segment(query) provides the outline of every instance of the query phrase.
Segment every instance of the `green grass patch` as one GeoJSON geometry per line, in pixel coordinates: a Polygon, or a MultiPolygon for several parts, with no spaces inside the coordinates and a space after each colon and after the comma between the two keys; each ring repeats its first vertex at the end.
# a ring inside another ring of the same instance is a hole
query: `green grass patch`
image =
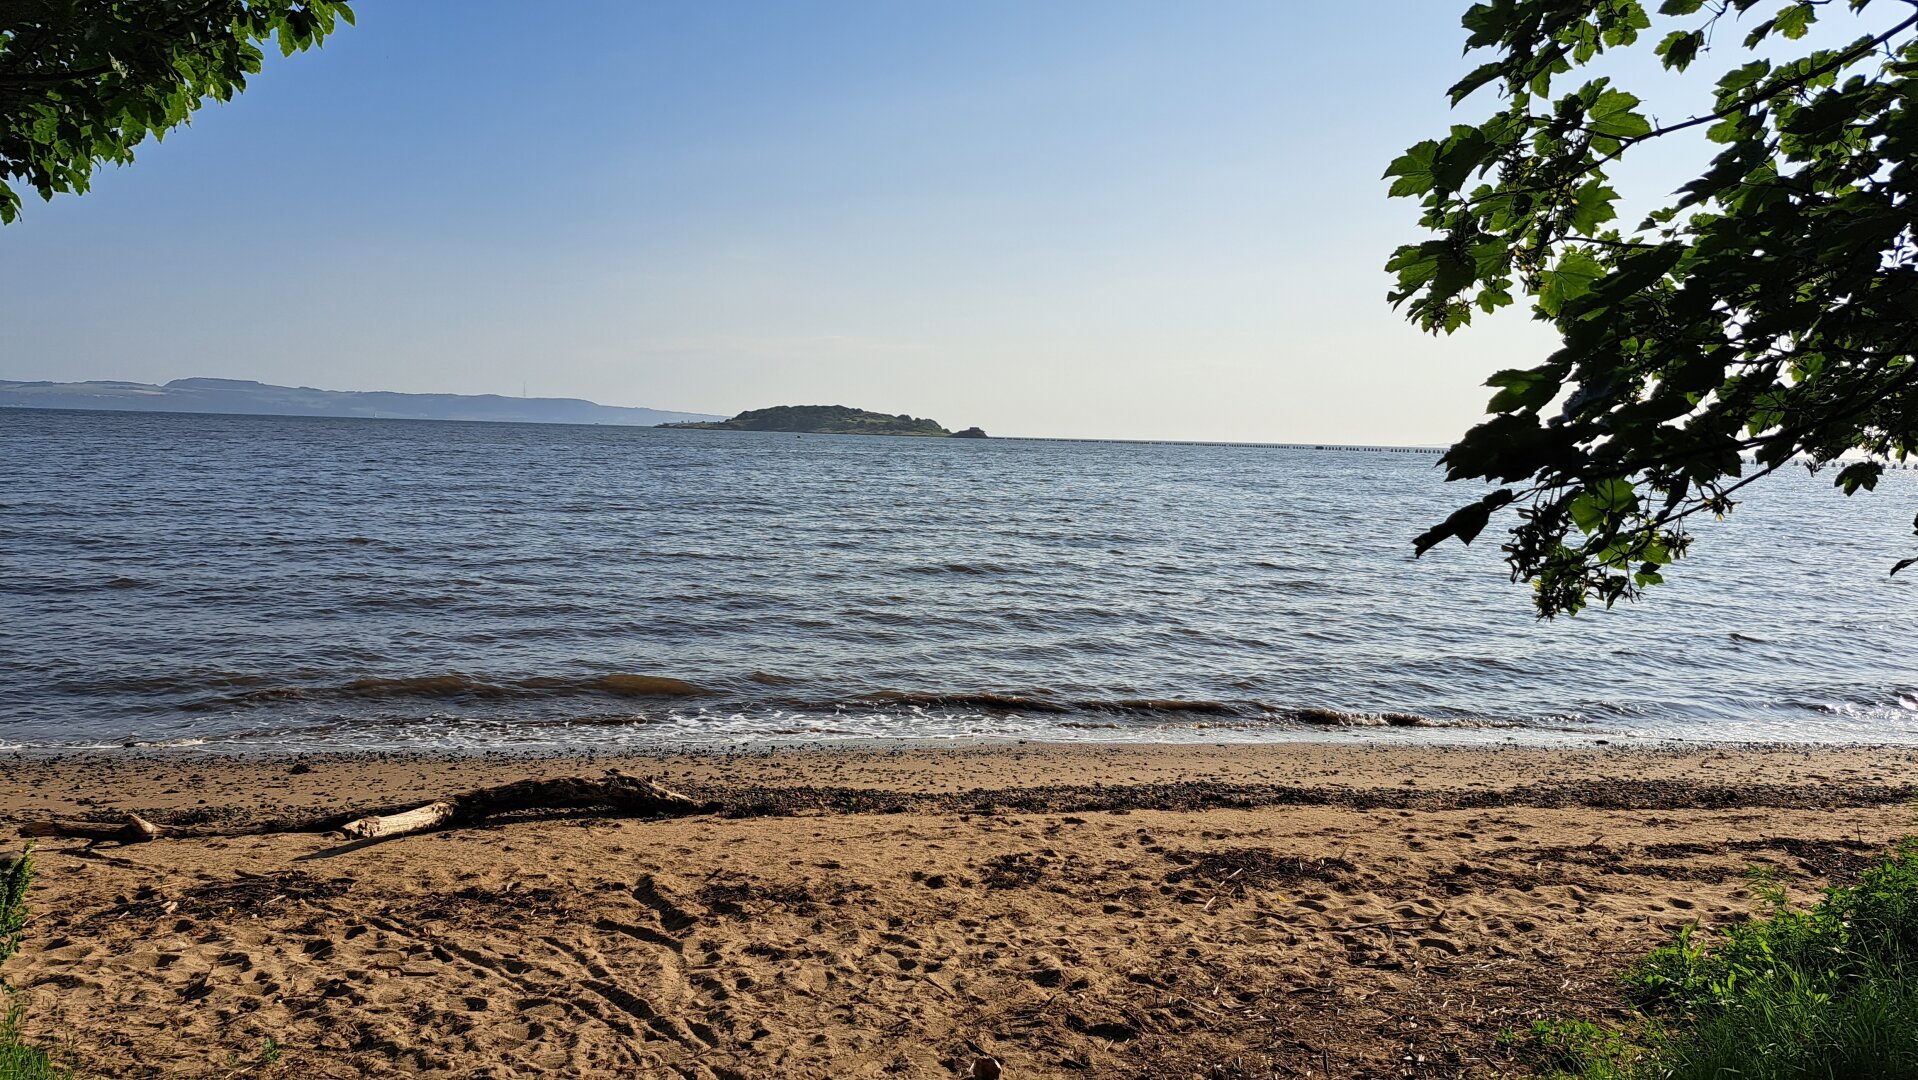
{"type": "Polygon", "coordinates": [[[1539,1020],[1523,1033],[1508,1031],[1501,1034],[1499,1043],[1506,1048],[1514,1048],[1543,1075],[1550,1077],[1575,1077],[1581,1080],[1621,1080],[1631,1076],[1627,1065],[1641,1055],[1638,1048],[1619,1032],[1582,1020],[1539,1020]]]}
{"type": "Polygon", "coordinates": [[[1810,908],[1792,908],[1774,876],[1754,873],[1754,885],[1767,907],[1758,918],[1707,937],[1687,929],[1636,966],[1625,980],[1643,1020],[1630,1031],[1612,1031],[1584,1021],[1541,1022],[1525,1033],[1506,1036],[1543,1076],[1601,1080],[1893,1080],[1918,1077],[1918,844],[1908,839],[1852,886],[1830,889],[1810,908]]]}
{"type": "MultiPolygon", "coordinates": [[[[45,1051],[24,1041],[19,1032],[23,1011],[14,996],[13,989],[0,973],[0,1080],[64,1080],[70,1075],[67,1069],[59,1067],[45,1051]]],[[[0,858],[0,965],[18,950],[26,918],[25,896],[32,874],[31,846],[19,856],[9,860],[0,858]]]]}
{"type": "Polygon", "coordinates": [[[22,1040],[18,1030],[22,1010],[17,1004],[8,1000],[5,1015],[0,1017],[0,1080],[65,1080],[69,1075],[68,1071],[57,1066],[45,1051],[22,1040]]]}

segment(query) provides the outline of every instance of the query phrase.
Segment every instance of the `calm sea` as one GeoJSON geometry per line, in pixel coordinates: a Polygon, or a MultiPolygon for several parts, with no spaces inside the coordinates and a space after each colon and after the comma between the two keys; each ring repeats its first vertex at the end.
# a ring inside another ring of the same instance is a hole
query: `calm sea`
{"type": "Polygon", "coordinates": [[[1541,624],[1499,561],[1495,538],[1413,560],[1409,539],[1472,491],[1441,484],[1433,455],[1303,448],[1004,440],[951,441],[590,427],[0,410],[0,747],[86,747],[144,743],[249,749],[586,749],[880,737],[1231,741],[1297,738],[1485,740],[1691,739],[1918,742],[1918,573],[1888,579],[1888,564],[1910,552],[1918,473],[1890,473],[1876,494],[1848,500],[1801,470],[1766,483],[1729,521],[1704,524],[1696,554],[1642,604],[1541,624]]]}

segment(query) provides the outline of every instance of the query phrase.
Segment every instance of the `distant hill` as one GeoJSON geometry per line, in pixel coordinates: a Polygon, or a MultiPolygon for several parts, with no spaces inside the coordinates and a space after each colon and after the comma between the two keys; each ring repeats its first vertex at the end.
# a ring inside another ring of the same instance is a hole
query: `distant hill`
{"type": "Polygon", "coordinates": [[[418,394],[376,391],[366,392],[278,386],[245,380],[186,378],[160,385],[114,381],[93,381],[65,383],[0,380],[0,407],[239,414],[656,426],[674,422],[722,419],[717,415],[610,406],[572,398],[515,398],[496,395],[418,394]]]}
{"type": "Polygon", "coordinates": [[[933,420],[901,414],[893,415],[842,406],[779,406],[763,409],[745,411],[730,419],[721,421],[668,423],[660,426],[709,430],[740,430],[836,434],[984,438],[986,433],[976,427],[957,433],[951,432],[933,420]]]}

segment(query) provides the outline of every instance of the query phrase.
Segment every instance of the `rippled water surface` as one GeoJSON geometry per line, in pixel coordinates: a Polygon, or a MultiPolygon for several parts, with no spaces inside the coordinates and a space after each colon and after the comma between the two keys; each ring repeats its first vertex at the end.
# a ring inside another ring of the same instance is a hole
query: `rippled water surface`
{"type": "Polygon", "coordinates": [[[1802,470],[1770,480],[1729,521],[1704,525],[1696,554],[1640,605],[1539,624],[1488,541],[1412,560],[1408,539],[1472,492],[1440,484],[1431,455],[1250,446],[900,439],[582,427],[0,410],[1,746],[185,743],[229,747],[593,747],[872,736],[1139,739],[1643,737],[1918,742],[1918,576],[1886,577],[1909,544],[1918,473],[1891,473],[1875,494],[1848,501],[1802,470]]]}

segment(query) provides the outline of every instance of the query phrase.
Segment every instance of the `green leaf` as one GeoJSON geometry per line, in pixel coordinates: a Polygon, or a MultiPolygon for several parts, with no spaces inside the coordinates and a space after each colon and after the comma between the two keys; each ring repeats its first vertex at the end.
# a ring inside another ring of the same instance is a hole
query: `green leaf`
{"type": "Polygon", "coordinates": [[[1432,163],[1431,172],[1434,187],[1447,191],[1458,191],[1466,185],[1472,172],[1490,164],[1497,157],[1497,149],[1479,128],[1455,127],[1451,135],[1441,146],[1432,163]]]}
{"type": "Polygon", "coordinates": [[[1733,95],[1753,85],[1770,73],[1771,65],[1767,61],[1757,60],[1729,72],[1719,79],[1717,86],[1720,96],[1733,95]]]}
{"type": "Polygon", "coordinates": [[[1606,184],[1602,175],[1587,181],[1578,188],[1574,197],[1575,208],[1571,220],[1572,228],[1583,234],[1590,235],[1603,223],[1616,218],[1615,205],[1619,197],[1617,191],[1606,184]]]}
{"type": "Polygon", "coordinates": [[[1683,72],[1695,60],[1705,41],[1703,31],[1674,31],[1668,34],[1656,49],[1655,54],[1661,57],[1665,68],[1683,72]]]}
{"type": "Polygon", "coordinates": [[[1605,268],[1584,249],[1574,248],[1566,251],[1552,269],[1544,274],[1538,296],[1539,307],[1549,316],[1557,316],[1563,309],[1565,303],[1588,293],[1595,282],[1605,274],[1605,268]]]}
{"type": "Polygon", "coordinates": [[[1448,251],[1447,245],[1439,241],[1429,241],[1418,245],[1409,245],[1399,248],[1386,265],[1386,270],[1397,275],[1399,290],[1398,295],[1408,297],[1431,283],[1437,275],[1440,255],[1448,251]]]}
{"type": "Polygon", "coordinates": [[[1842,488],[1845,495],[1851,496],[1861,489],[1869,491],[1874,490],[1883,472],[1882,463],[1866,461],[1850,464],[1840,471],[1833,485],[1842,488]]]}
{"type": "Polygon", "coordinates": [[[1482,532],[1493,512],[1514,501],[1515,495],[1510,489],[1501,489],[1486,496],[1477,502],[1457,510],[1443,522],[1414,539],[1415,555],[1419,556],[1446,539],[1455,537],[1468,545],[1482,532]]]}
{"type": "Polygon", "coordinates": [[[1475,2],[1461,18],[1461,24],[1469,33],[1466,47],[1468,51],[1493,45],[1501,39],[1511,25],[1515,13],[1512,4],[1508,1],[1500,3],[1475,2]]]}
{"type": "Polygon", "coordinates": [[[1623,513],[1636,508],[1638,499],[1634,485],[1629,481],[1620,477],[1611,477],[1598,480],[1588,491],[1605,511],[1616,513],[1623,513]]]}
{"type": "Polygon", "coordinates": [[[1775,26],[1778,33],[1789,40],[1801,39],[1808,33],[1810,25],[1817,20],[1815,9],[1810,3],[1802,2],[1780,12],[1775,21],[1775,26]]]}
{"type": "Polygon", "coordinates": [[[1415,145],[1388,165],[1383,178],[1398,177],[1389,190],[1389,196],[1394,197],[1421,195],[1431,190],[1434,184],[1432,166],[1441,145],[1435,140],[1426,140],[1415,145]]]}
{"type": "Polygon", "coordinates": [[[1605,89],[1587,112],[1589,128],[1598,134],[1622,140],[1640,137],[1650,133],[1652,129],[1650,122],[1636,111],[1640,101],[1635,95],[1614,89],[1605,89]]]}
{"type": "Polygon", "coordinates": [[[1604,513],[1588,494],[1581,494],[1568,504],[1567,511],[1572,520],[1582,532],[1589,534],[1596,530],[1604,521],[1604,513]]]}
{"type": "Polygon", "coordinates": [[[1456,83],[1448,90],[1447,94],[1453,104],[1457,105],[1475,92],[1496,79],[1503,73],[1504,66],[1501,62],[1493,61],[1481,65],[1456,83]]]}
{"type": "Polygon", "coordinates": [[[1639,502],[1634,487],[1629,480],[1618,477],[1608,477],[1596,481],[1572,500],[1568,506],[1568,512],[1581,531],[1588,534],[1598,529],[1609,519],[1635,510],[1639,502]]]}
{"type": "Polygon", "coordinates": [[[1496,373],[1486,381],[1486,385],[1501,389],[1486,406],[1489,413],[1499,413],[1525,409],[1535,411],[1545,406],[1556,396],[1562,384],[1564,370],[1556,365],[1545,365],[1532,369],[1509,369],[1496,373]]]}

